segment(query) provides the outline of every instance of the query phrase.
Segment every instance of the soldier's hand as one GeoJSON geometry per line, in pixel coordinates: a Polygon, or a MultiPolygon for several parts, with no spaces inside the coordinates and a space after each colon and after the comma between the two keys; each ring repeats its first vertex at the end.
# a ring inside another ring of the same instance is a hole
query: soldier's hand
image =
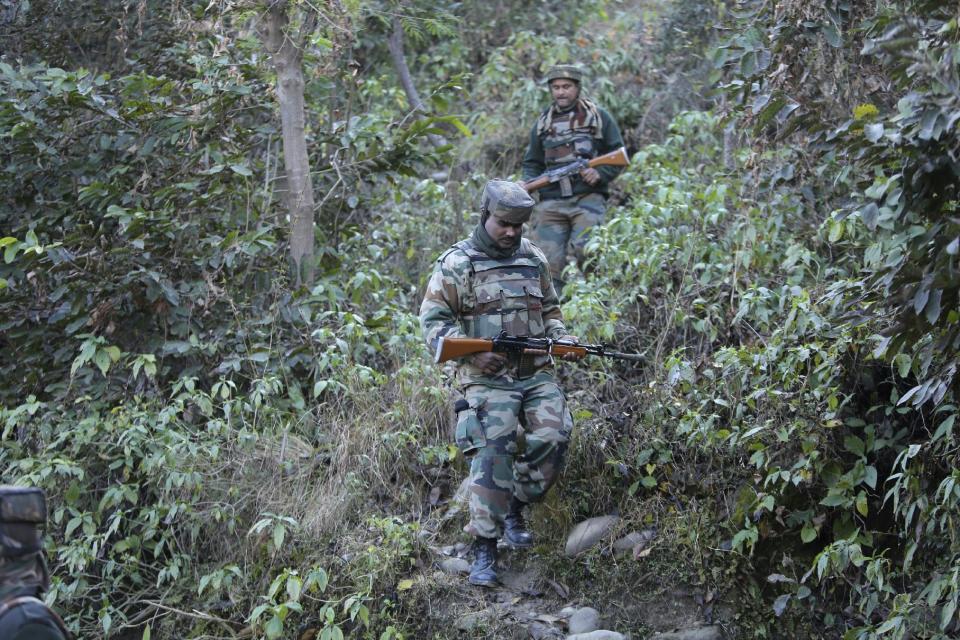
{"type": "Polygon", "coordinates": [[[507,363],[507,358],[505,354],[490,352],[483,352],[475,355],[470,359],[472,364],[482,370],[485,375],[492,375],[498,372],[507,363]]]}
{"type": "Polygon", "coordinates": [[[581,170],[580,175],[583,180],[590,186],[594,186],[600,182],[601,178],[600,174],[594,167],[588,167],[581,170]]]}
{"type": "MultiPolygon", "coordinates": [[[[571,361],[576,361],[582,359],[582,355],[575,353],[567,353],[562,356],[562,360],[571,361]]],[[[561,338],[561,340],[575,343],[579,343],[579,337],[571,335],[566,335],[561,338]]]]}

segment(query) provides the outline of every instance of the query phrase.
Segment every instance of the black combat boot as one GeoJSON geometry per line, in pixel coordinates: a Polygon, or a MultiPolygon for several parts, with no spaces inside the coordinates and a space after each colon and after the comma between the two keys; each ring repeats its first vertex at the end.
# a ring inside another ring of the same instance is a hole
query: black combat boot
{"type": "Polygon", "coordinates": [[[470,584],[487,587],[495,587],[498,581],[496,572],[497,550],[497,539],[477,537],[473,547],[474,559],[470,572],[468,580],[470,584]]]}
{"type": "Polygon", "coordinates": [[[504,520],[504,540],[509,546],[517,548],[527,548],[533,546],[533,535],[528,529],[523,516],[522,510],[526,505],[514,496],[511,501],[510,509],[504,520]]]}

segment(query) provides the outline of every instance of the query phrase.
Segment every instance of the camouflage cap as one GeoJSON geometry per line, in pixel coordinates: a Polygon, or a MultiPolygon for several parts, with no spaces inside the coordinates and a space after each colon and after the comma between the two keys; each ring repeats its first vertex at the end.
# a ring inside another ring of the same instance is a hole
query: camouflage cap
{"type": "Polygon", "coordinates": [[[481,197],[481,213],[488,213],[504,221],[515,224],[523,223],[528,221],[535,203],[533,199],[522,186],[514,182],[499,180],[491,180],[485,185],[481,197]]]}
{"type": "Polygon", "coordinates": [[[555,79],[571,79],[579,84],[583,78],[583,73],[581,69],[575,65],[569,64],[554,65],[547,71],[544,82],[548,84],[555,79]]]}

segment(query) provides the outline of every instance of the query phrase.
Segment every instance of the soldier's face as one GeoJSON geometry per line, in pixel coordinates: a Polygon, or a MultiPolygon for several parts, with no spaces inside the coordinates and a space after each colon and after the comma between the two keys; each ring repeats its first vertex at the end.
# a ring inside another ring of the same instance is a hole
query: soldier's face
{"type": "Polygon", "coordinates": [[[568,79],[560,78],[551,81],[549,85],[552,97],[558,108],[565,109],[571,106],[577,99],[579,92],[579,86],[575,81],[568,79]]]}
{"type": "Polygon", "coordinates": [[[501,248],[508,249],[516,247],[519,243],[522,237],[523,224],[506,222],[490,214],[484,224],[485,229],[493,241],[501,248]]]}

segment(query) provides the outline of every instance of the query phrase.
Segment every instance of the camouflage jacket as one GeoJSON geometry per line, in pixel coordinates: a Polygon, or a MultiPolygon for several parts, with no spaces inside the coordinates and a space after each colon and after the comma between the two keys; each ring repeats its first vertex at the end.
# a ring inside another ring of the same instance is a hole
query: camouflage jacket
{"type": "Polygon", "coordinates": [[[30,595],[36,597],[47,589],[49,582],[49,576],[45,562],[40,552],[32,555],[16,558],[0,557],[0,600],[4,600],[22,595],[30,595]]]}
{"type": "MultiPolygon", "coordinates": [[[[512,257],[502,259],[492,258],[483,252],[469,239],[459,242],[440,256],[428,283],[420,311],[420,320],[423,337],[434,354],[440,337],[493,337],[503,331],[513,335],[556,338],[568,335],[562,319],[558,296],[552,283],[547,260],[541,250],[524,238],[512,257]]],[[[509,364],[494,376],[486,376],[465,357],[458,362],[458,380],[463,385],[476,383],[509,386],[515,379],[544,374],[551,361],[547,356],[531,357],[511,357],[509,364]]]]}
{"type": "MultiPolygon", "coordinates": [[[[528,145],[522,163],[522,176],[525,181],[535,178],[546,171],[569,163],[581,157],[592,158],[615,150],[624,145],[617,123],[607,111],[588,102],[595,111],[584,114],[577,110],[547,118],[552,114],[552,106],[543,112],[531,129],[528,145]],[[543,127],[546,118],[547,127],[543,127]]],[[[576,176],[572,181],[572,194],[601,193],[608,196],[609,184],[622,172],[622,167],[602,166],[596,168],[602,180],[592,187],[576,176]]],[[[561,198],[560,184],[552,184],[538,191],[541,199],[561,198]]]]}

